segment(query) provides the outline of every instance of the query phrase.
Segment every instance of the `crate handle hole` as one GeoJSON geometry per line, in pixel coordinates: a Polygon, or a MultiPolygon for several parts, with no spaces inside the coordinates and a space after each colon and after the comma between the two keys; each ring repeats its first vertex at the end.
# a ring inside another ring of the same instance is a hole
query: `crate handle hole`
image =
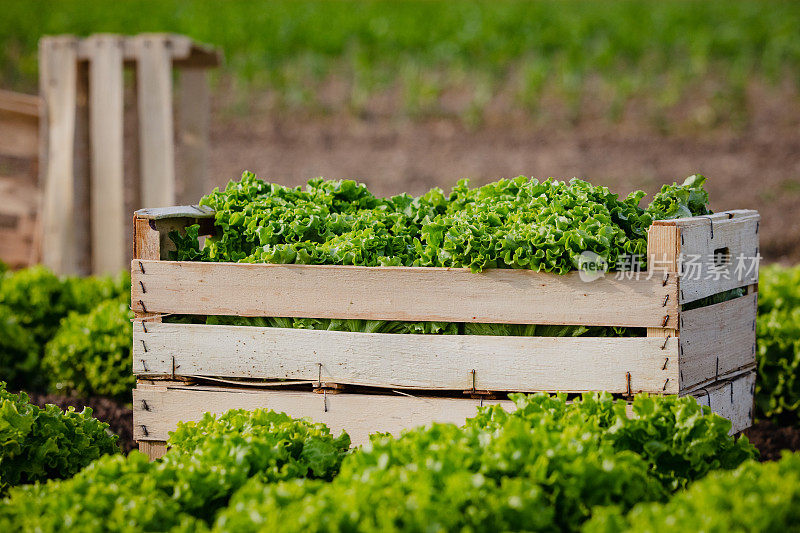
{"type": "Polygon", "coordinates": [[[730,251],[728,247],[721,248],[714,249],[714,263],[715,267],[720,267],[731,263],[731,256],[730,251]]]}

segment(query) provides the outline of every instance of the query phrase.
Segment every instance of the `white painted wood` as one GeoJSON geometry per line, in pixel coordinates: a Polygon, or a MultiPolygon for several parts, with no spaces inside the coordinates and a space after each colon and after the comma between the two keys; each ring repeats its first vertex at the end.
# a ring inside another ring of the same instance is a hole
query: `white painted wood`
{"type": "Polygon", "coordinates": [[[125,212],[124,198],[123,149],[123,74],[122,37],[113,35],[95,35],[83,41],[90,52],[89,72],[91,165],[91,234],[92,270],[94,274],[115,274],[125,267],[127,254],[126,247],[127,224],[128,216],[125,212]]]}
{"type": "Polygon", "coordinates": [[[179,158],[176,191],[178,202],[187,204],[196,203],[205,195],[211,191],[211,183],[209,179],[209,146],[210,98],[207,70],[203,68],[186,68],[180,70],[178,105],[178,140],[179,144],[178,151],[179,158]]]}
{"type": "Polygon", "coordinates": [[[77,95],[77,69],[76,54],[77,40],[73,37],[43,38],[40,42],[39,57],[41,94],[44,104],[43,120],[47,125],[47,138],[44,144],[44,169],[42,227],[42,262],[57,273],[73,274],[79,271],[78,262],[79,236],[72,224],[76,213],[75,198],[74,149],[75,139],[77,95]]]}
{"type": "Polygon", "coordinates": [[[494,269],[479,274],[458,268],[336,266],[332,265],[253,264],[147,261],[144,275],[135,264],[132,294],[134,310],[143,311],[140,301],[152,312],[185,314],[329,318],[504,323],[610,325],[640,327],[660,327],[668,315],[673,325],[677,319],[677,305],[673,298],[664,305],[665,295],[675,291],[675,276],[664,286],[661,279],[615,279],[610,277],[590,282],[583,282],[577,273],[557,275],[526,270],[494,269]]]}
{"type": "Polygon", "coordinates": [[[532,392],[539,391],[581,392],[599,390],[621,393],[627,392],[626,372],[631,372],[631,392],[678,393],[678,364],[663,366],[667,358],[678,361],[678,342],[664,343],[664,338],[574,338],[360,333],[240,326],[196,325],[163,323],[147,324],[145,333],[141,322],[134,325],[134,373],[142,376],[171,375],[174,366],[176,376],[200,376],[300,380],[392,388],[468,390],[474,385],[471,371],[475,369],[475,388],[479,390],[532,392]]]}
{"type": "MultiPolygon", "coordinates": [[[[165,441],[180,421],[198,421],[206,412],[221,414],[230,409],[254,410],[260,408],[267,408],[299,418],[306,417],[329,426],[333,434],[337,435],[346,430],[354,446],[368,443],[370,433],[385,432],[398,435],[402,430],[434,422],[463,424],[467,418],[475,415],[481,400],[456,398],[411,397],[404,395],[320,394],[311,392],[250,390],[200,387],[172,388],[147,387],[134,389],[134,440],[165,441]]],[[[483,404],[498,403],[510,409],[514,407],[512,401],[487,401],[483,404]]]]}
{"type": "Polygon", "coordinates": [[[167,37],[162,35],[142,35],[135,38],[135,44],[137,52],[137,98],[139,117],[141,194],[143,205],[155,207],[169,206],[175,204],[175,182],[172,93],[172,59],[167,37]]]}
{"type": "Polygon", "coordinates": [[[756,211],[744,210],[738,210],[719,213],[713,215],[661,221],[654,221],[653,226],[677,226],[680,231],[680,239],[679,250],[681,258],[680,303],[687,303],[731,289],[757,283],[758,279],[757,262],[753,262],[759,253],[758,228],[760,217],[756,211]],[[716,250],[726,250],[730,255],[730,261],[715,266],[713,254],[716,250]]]}
{"type": "Polygon", "coordinates": [[[696,398],[699,403],[710,407],[713,412],[732,421],[731,434],[738,433],[753,425],[754,390],[756,375],[756,371],[751,371],[730,379],[721,381],[695,390],[688,394],[696,398]]]}
{"type": "Polygon", "coordinates": [[[681,389],[689,388],[701,383],[713,381],[733,371],[755,364],[755,353],[756,339],[755,326],[757,306],[757,293],[751,293],[741,297],[721,303],[687,311],[681,313],[681,330],[680,334],[681,352],[680,361],[681,389]]]}

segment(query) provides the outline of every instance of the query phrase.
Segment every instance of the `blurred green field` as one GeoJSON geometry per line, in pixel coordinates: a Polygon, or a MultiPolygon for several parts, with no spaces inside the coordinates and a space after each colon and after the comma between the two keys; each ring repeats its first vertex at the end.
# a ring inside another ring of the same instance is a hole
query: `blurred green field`
{"type": "Polygon", "coordinates": [[[555,96],[575,114],[590,101],[611,119],[618,118],[627,102],[642,96],[656,113],[695,95],[709,102],[723,115],[741,112],[748,84],[754,80],[771,84],[788,82],[796,94],[800,79],[800,2],[722,1],[617,1],[372,1],[226,1],[137,0],[111,3],[97,0],[29,1],[3,0],[0,21],[0,86],[35,92],[37,75],[36,42],[44,34],[114,32],[131,34],[152,31],[178,32],[220,47],[226,55],[225,73],[230,73],[240,94],[270,88],[279,105],[323,110],[345,106],[360,112],[376,94],[388,92],[405,113],[479,115],[489,102],[501,95],[513,106],[536,112],[544,96],[555,96]],[[334,100],[321,97],[334,79],[338,88],[334,100]]]}

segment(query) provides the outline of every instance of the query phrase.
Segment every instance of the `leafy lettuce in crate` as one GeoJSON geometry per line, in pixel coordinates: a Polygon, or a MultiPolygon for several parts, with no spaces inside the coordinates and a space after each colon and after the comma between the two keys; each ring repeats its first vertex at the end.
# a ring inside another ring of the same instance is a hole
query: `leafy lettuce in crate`
{"type": "Polygon", "coordinates": [[[438,187],[417,198],[404,194],[388,198],[377,198],[363,185],[350,180],[311,179],[303,190],[264,182],[248,171],[241,179],[204,197],[200,204],[214,208],[216,234],[206,240],[201,250],[197,238],[199,226],[187,227],[186,234],[172,233],[177,249],[172,258],[186,260],[379,266],[384,265],[467,267],[476,272],[488,268],[519,268],[562,273],[578,268],[583,252],[594,252],[613,269],[631,267],[631,257],[646,255],[646,232],[653,220],[710,213],[703,175],[690,176],[682,185],[665,185],[646,209],[639,206],[646,193],[637,190],[622,199],[605,188],[575,178],[568,182],[550,179],[543,181],[521,177],[505,179],[473,189],[462,179],[447,196],[438,187]]]}

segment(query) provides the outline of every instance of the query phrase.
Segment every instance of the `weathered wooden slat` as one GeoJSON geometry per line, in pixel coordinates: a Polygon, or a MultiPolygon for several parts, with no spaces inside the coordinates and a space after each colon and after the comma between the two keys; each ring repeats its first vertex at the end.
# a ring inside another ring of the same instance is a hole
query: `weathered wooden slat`
{"type": "Polygon", "coordinates": [[[176,206],[169,207],[140,209],[135,212],[136,216],[151,220],[165,220],[175,218],[186,218],[209,219],[213,219],[215,215],[215,211],[207,206],[188,205],[176,206]]]}
{"type": "MultiPolygon", "coordinates": [[[[148,387],[134,389],[134,439],[138,441],[165,441],[180,421],[197,421],[207,412],[221,414],[230,409],[247,409],[267,408],[286,413],[293,417],[308,417],[315,421],[327,424],[335,435],[346,430],[354,446],[368,443],[370,434],[378,432],[397,434],[404,429],[426,424],[432,421],[461,424],[469,417],[474,416],[482,400],[458,398],[414,398],[403,395],[317,394],[311,392],[248,390],[224,388],[192,387],[182,388],[148,387]]],[[[484,400],[483,404],[496,403],[513,406],[510,401],[484,400]]]]}
{"type": "Polygon", "coordinates": [[[77,97],[77,78],[76,51],[77,41],[74,37],[42,38],[39,49],[40,83],[44,105],[43,121],[47,138],[43,145],[43,210],[42,214],[43,234],[43,263],[58,273],[77,273],[79,269],[76,254],[78,250],[78,236],[70,225],[76,213],[75,198],[74,154],[73,149],[75,137],[77,97]]]}
{"type": "Polygon", "coordinates": [[[687,303],[728,290],[756,283],[758,279],[758,263],[759,245],[758,230],[760,217],[756,211],[746,210],[734,210],[706,216],[669,220],[655,221],[652,226],[674,226],[680,229],[680,254],[681,268],[680,291],[680,303],[687,303]]]}
{"type": "Polygon", "coordinates": [[[391,388],[434,389],[463,391],[474,387],[479,390],[532,392],[537,391],[579,392],[601,390],[617,393],[627,393],[626,372],[630,372],[632,392],[678,393],[677,364],[664,368],[665,359],[677,360],[677,342],[665,346],[662,338],[529,337],[363,333],[238,326],[171,324],[148,324],[146,333],[140,323],[134,326],[134,373],[144,376],[152,375],[200,376],[303,380],[391,388]]]}
{"type": "Polygon", "coordinates": [[[709,406],[713,412],[732,421],[731,434],[738,433],[753,425],[754,392],[756,372],[752,370],[730,379],[725,379],[694,390],[685,394],[695,397],[700,404],[709,406]]]}
{"type": "Polygon", "coordinates": [[[172,100],[172,59],[166,36],[154,35],[142,35],[135,38],[135,44],[137,48],[137,97],[139,120],[141,192],[143,205],[156,207],[168,206],[175,204],[175,183],[172,100]]]}
{"type": "Polygon", "coordinates": [[[11,113],[18,115],[27,116],[33,119],[39,119],[41,102],[39,96],[4,90],[0,90],[0,111],[11,113]]]}
{"type": "Polygon", "coordinates": [[[757,293],[752,293],[741,297],[721,303],[686,311],[681,313],[681,354],[680,358],[681,388],[686,389],[704,382],[713,381],[731,372],[755,363],[755,326],[757,307],[757,293]]]}
{"type": "Polygon", "coordinates": [[[147,455],[151,461],[163,457],[166,452],[166,443],[161,441],[139,441],[138,444],[139,451],[147,455]]]}
{"type": "MultiPolygon", "coordinates": [[[[176,67],[187,68],[208,68],[220,66],[222,58],[221,53],[208,45],[195,42],[190,38],[184,35],[164,33],[146,33],[139,34],[135,37],[124,37],[122,50],[124,62],[134,62],[138,57],[136,38],[146,38],[160,40],[166,42],[173,63],[176,67]]],[[[91,59],[91,49],[84,40],[78,43],[77,54],[78,59],[85,61],[91,59]]]]}
{"type": "Polygon", "coordinates": [[[77,41],[73,36],[41,38],[39,51],[40,77],[43,105],[41,116],[40,155],[41,171],[40,180],[43,189],[42,232],[43,263],[60,274],[88,275],[90,271],[88,212],[89,208],[88,177],[88,105],[87,100],[88,70],[85,64],[78,64],[75,60],[77,41]]]}
{"type": "Polygon", "coordinates": [[[0,155],[34,159],[38,157],[39,143],[39,115],[30,115],[10,112],[0,107],[0,155]]]}
{"type": "MultiPolygon", "coordinates": [[[[648,245],[647,250],[649,261],[650,274],[657,278],[662,278],[662,283],[668,282],[670,277],[676,274],[678,265],[677,261],[679,241],[678,230],[673,226],[651,226],[648,230],[648,245]],[[657,258],[660,262],[656,264],[657,258]]],[[[661,328],[647,328],[647,338],[658,338],[663,339],[662,347],[678,347],[679,335],[678,324],[676,320],[671,321],[667,320],[661,328]]],[[[671,370],[671,375],[664,378],[673,381],[672,386],[679,386],[673,382],[679,377],[678,360],[669,352],[664,359],[663,368],[671,370]]],[[[670,298],[674,303],[678,301],[677,286],[665,295],[665,303],[669,303],[670,298]]],[[[665,390],[671,386],[668,380],[665,385],[665,390]]]]}
{"type": "MultiPolygon", "coordinates": [[[[411,397],[404,395],[331,394],[325,395],[299,391],[240,389],[218,387],[169,385],[165,386],[140,384],[133,392],[134,440],[164,442],[180,421],[198,421],[206,412],[220,414],[230,409],[254,410],[260,408],[268,408],[296,417],[305,417],[328,425],[335,435],[346,430],[355,446],[366,443],[371,433],[386,432],[396,435],[405,429],[436,422],[462,424],[466,418],[474,416],[481,400],[463,398],[411,397]]],[[[752,414],[755,371],[688,393],[703,405],[709,405],[712,411],[732,421],[731,434],[737,433],[752,425],[752,414]]],[[[506,400],[484,400],[482,404],[498,404],[509,410],[514,410],[514,404],[506,400]]]]}
{"type": "Polygon", "coordinates": [[[89,93],[90,97],[91,187],[91,230],[92,272],[96,274],[114,274],[125,267],[127,255],[125,248],[126,240],[126,218],[124,210],[123,135],[123,73],[122,40],[119,36],[101,35],[88,38],[85,43],[91,53],[89,93]]]}
{"type": "Polygon", "coordinates": [[[550,324],[609,325],[639,327],[662,327],[666,321],[674,325],[677,315],[677,302],[664,300],[666,295],[675,292],[675,275],[664,285],[661,279],[615,279],[610,277],[585,283],[577,273],[558,275],[522,270],[496,269],[474,274],[467,269],[411,267],[370,267],[318,265],[242,264],[162,261],[146,263],[145,273],[132,264],[134,310],[142,310],[140,300],[147,309],[162,313],[390,320],[550,324]]]}

